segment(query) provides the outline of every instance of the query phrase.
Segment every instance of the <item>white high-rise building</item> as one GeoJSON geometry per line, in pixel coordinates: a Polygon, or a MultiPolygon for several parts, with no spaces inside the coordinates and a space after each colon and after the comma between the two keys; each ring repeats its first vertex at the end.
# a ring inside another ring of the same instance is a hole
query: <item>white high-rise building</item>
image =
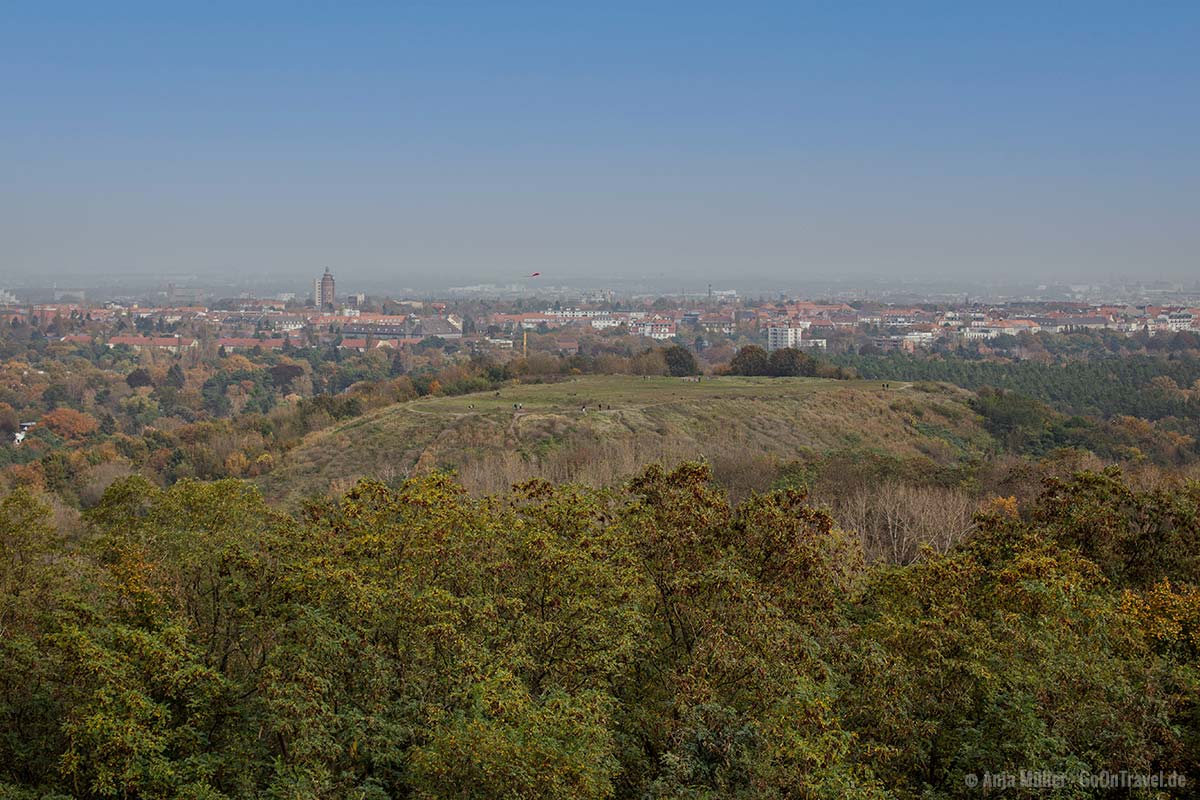
{"type": "Polygon", "coordinates": [[[799,348],[801,344],[803,329],[798,327],[789,327],[769,327],[767,333],[767,349],[772,352],[784,348],[799,348]]]}

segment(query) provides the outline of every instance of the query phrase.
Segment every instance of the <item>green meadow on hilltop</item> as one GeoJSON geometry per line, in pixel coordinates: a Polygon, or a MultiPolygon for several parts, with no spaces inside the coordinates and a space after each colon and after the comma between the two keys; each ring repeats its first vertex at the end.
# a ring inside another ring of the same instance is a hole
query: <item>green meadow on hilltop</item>
{"type": "Polygon", "coordinates": [[[599,485],[614,483],[649,462],[702,458],[735,471],[740,461],[785,462],[803,453],[861,450],[902,458],[923,458],[944,466],[974,459],[994,446],[968,404],[972,394],[939,386],[922,391],[910,385],[808,378],[706,378],[699,381],[665,377],[587,376],[559,383],[516,385],[501,390],[453,397],[432,397],[396,404],[309,435],[261,483],[268,497],[293,500],[310,494],[342,490],[364,475],[392,480],[436,468],[453,469],[472,492],[491,492],[532,477],[599,485]]]}

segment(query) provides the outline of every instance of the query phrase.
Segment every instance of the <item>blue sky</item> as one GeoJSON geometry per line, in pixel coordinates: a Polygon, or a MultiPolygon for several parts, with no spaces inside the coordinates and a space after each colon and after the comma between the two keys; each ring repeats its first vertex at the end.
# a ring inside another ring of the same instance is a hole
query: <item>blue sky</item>
{"type": "Polygon", "coordinates": [[[828,274],[1104,278],[1117,275],[1195,278],[1200,187],[1200,3],[452,3],[35,3],[0,7],[0,274],[246,272],[305,275],[330,264],[345,276],[498,280],[532,269],[556,276],[804,279],[828,274]]]}

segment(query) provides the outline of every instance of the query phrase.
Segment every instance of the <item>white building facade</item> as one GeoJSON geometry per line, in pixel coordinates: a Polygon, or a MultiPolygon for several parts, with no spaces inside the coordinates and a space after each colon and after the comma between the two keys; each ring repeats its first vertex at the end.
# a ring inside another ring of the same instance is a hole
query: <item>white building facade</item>
{"type": "Polygon", "coordinates": [[[803,329],[799,327],[777,327],[773,326],[768,328],[767,335],[767,348],[770,352],[786,348],[800,348],[802,339],[803,329]]]}

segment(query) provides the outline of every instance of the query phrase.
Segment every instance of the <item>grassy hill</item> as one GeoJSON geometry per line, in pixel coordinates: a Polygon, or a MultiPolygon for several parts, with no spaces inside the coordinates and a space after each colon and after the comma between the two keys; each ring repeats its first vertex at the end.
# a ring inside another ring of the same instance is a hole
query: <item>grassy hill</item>
{"type": "Polygon", "coordinates": [[[923,390],[895,382],[885,391],[879,382],[726,377],[696,381],[664,377],[587,376],[561,383],[511,386],[496,393],[426,398],[385,408],[310,435],[260,481],[268,497],[288,502],[307,495],[342,490],[363,475],[393,480],[434,468],[454,468],[470,491],[491,492],[531,477],[604,485],[629,475],[648,462],[706,458],[734,483],[741,473],[795,458],[803,452],[874,451],[901,457],[923,457],[944,465],[979,456],[992,445],[966,402],[971,394],[947,387],[923,390]]]}

